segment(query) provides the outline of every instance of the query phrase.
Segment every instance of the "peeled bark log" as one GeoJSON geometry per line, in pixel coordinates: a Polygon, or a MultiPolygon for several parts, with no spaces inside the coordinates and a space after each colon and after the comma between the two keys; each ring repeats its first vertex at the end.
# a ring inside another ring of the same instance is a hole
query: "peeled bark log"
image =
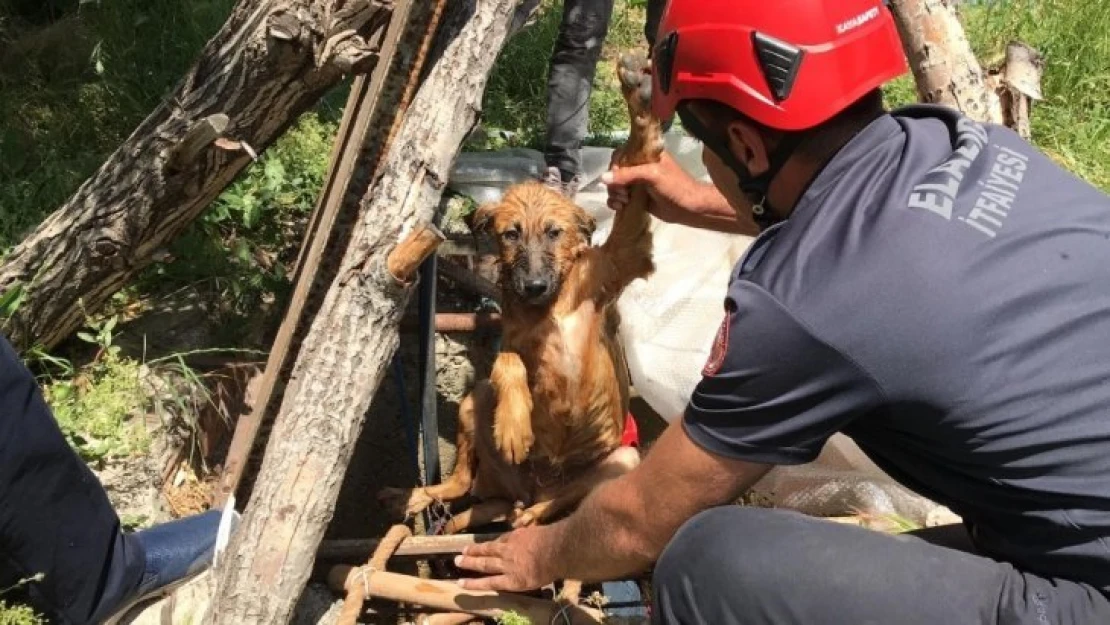
{"type": "Polygon", "coordinates": [[[891,0],[891,5],[902,40],[905,52],[916,82],[919,98],[922,102],[942,104],[955,108],[974,119],[986,122],[1003,123],[1000,99],[988,83],[984,70],[972,50],[958,16],[955,2],[951,0],[891,0]]]}
{"type": "Polygon", "coordinates": [[[331,286],[301,346],[243,520],[218,568],[216,595],[207,623],[286,623],[310,573],[317,549],[334,509],[340,486],[371,400],[398,345],[398,325],[412,288],[387,277],[387,255],[417,224],[429,222],[439,201],[452,163],[464,138],[475,124],[489,72],[505,40],[517,2],[513,0],[453,0],[438,34],[434,64],[417,94],[373,184],[365,194],[341,270],[331,286]]]}
{"type": "Polygon", "coordinates": [[[1031,138],[1030,117],[1032,102],[1042,100],[1041,82],[1044,66],[1044,58],[1039,52],[1021,41],[1012,41],[1007,45],[1004,64],[999,83],[999,93],[1002,104],[1003,115],[1006,125],[1012,128],[1025,139],[1031,138]]]}
{"type": "Polygon", "coordinates": [[[223,27],[205,47],[195,65],[166,99],[77,191],[74,196],[10,253],[0,271],[0,293],[20,289],[22,302],[3,329],[11,341],[22,350],[34,345],[50,348],[80,327],[86,311],[94,311],[152,260],[156,251],[182,232],[259,152],[270,146],[299,115],[308,110],[346,74],[368,72],[376,65],[380,43],[392,16],[392,0],[241,0],[223,27]]]}

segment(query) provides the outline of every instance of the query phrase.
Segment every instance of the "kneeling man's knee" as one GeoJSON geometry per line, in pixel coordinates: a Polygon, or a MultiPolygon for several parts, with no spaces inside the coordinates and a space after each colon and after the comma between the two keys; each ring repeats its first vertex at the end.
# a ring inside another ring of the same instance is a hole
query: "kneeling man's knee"
{"type": "Polygon", "coordinates": [[[749,622],[752,615],[761,611],[757,604],[766,602],[772,605],[781,603],[772,595],[790,592],[792,578],[799,573],[798,566],[804,566],[804,558],[793,557],[791,544],[797,544],[791,537],[796,521],[794,513],[758,508],[727,506],[705,511],[692,518],[682,526],[662,553],[656,565],[653,582],[654,617],[658,623],[726,623],[749,622]]]}

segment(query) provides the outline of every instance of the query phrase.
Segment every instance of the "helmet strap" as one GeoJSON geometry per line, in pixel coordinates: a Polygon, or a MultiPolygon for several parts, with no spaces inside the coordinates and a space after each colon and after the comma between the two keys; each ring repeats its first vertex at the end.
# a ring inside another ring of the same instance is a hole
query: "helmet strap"
{"type": "Polygon", "coordinates": [[[726,141],[721,138],[719,133],[712,132],[681,103],[676,111],[684,127],[716,155],[737,176],[741,193],[752,203],[751,210],[752,219],[762,231],[785,219],[769,202],[768,194],[770,185],[797,148],[801,140],[797,133],[786,134],[769,156],[768,168],[760,174],[753,176],[748,169],[733,154],[726,141]]]}
{"type": "Polygon", "coordinates": [[[752,201],[751,213],[754,221],[761,230],[765,230],[775,224],[785,220],[784,213],[777,210],[770,203],[768,195],[772,182],[795,151],[800,142],[800,137],[796,134],[790,134],[785,136],[768,157],[768,169],[756,176],[752,176],[746,166],[734,158],[730,150],[727,153],[728,159],[722,159],[725,163],[737,176],[741,192],[752,201]]]}

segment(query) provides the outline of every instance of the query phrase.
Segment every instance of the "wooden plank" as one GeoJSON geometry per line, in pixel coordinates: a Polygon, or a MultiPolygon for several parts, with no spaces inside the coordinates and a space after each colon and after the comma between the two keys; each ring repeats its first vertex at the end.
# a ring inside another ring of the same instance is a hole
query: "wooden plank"
{"type": "Polygon", "coordinates": [[[290,349],[293,337],[298,327],[322,257],[330,241],[336,218],[342,205],[370,123],[375,115],[376,103],[402,34],[407,26],[412,0],[397,0],[378,63],[370,75],[359,75],[354,79],[342,121],[334,144],[327,178],[305,234],[293,276],[294,291],[270,353],[256,396],[251,398],[252,412],[240,418],[232,438],[220,480],[213,494],[213,507],[223,507],[238,488],[267,410],[271,403],[280,373],[294,355],[290,349]]]}
{"type": "MultiPolygon", "coordinates": [[[[503,535],[499,533],[483,533],[430,536],[412,536],[403,540],[393,556],[403,557],[423,557],[435,555],[452,555],[461,553],[466,546],[495,540],[503,535]]],[[[337,539],[323,541],[317,555],[320,560],[333,560],[364,559],[377,548],[380,542],[378,539],[337,539]]]]}

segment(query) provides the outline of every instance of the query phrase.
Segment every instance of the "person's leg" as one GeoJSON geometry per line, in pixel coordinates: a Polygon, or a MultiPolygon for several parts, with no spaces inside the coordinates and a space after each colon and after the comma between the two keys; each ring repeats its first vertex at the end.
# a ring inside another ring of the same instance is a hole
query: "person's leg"
{"type": "Polygon", "coordinates": [[[1088,585],[1057,579],[1045,579],[1018,571],[1010,565],[965,552],[938,546],[914,536],[893,536],[784,511],[730,506],[707,511],[690,520],[679,530],[658,561],[654,577],[653,622],[692,624],[856,625],[864,623],[911,625],[1016,625],[1021,624],[1082,625],[1110,622],[1110,600],[1088,585]]]}
{"type": "MultiPolygon", "coordinates": [[[[559,183],[570,183],[581,174],[580,148],[588,129],[588,105],[597,65],[607,33],[613,7],[613,0],[565,0],[560,31],[550,60],[547,99],[547,117],[545,159],[550,175],[548,182],[552,187],[559,183]]],[[[563,184],[564,191],[573,196],[577,189],[563,184]]]]}
{"type": "Polygon", "coordinates": [[[0,590],[17,584],[19,589],[4,597],[23,599],[58,625],[81,625],[99,623],[141,597],[163,590],[204,569],[212,559],[221,512],[215,511],[166,523],[137,533],[124,534],[119,519],[100,482],[68,445],[41,393],[37,383],[5,338],[0,337],[0,590]]]}
{"type": "Polygon", "coordinates": [[[0,588],[8,587],[22,579],[41,574],[42,580],[24,585],[27,596],[37,608],[47,612],[56,623],[85,623],[91,620],[100,607],[136,590],[144,571],[144,550],[135,537],[121,533],[120,521],[96,477],[69,447],[49,410],[30,371],[25,368],[7,340],[0,340],[0,555],[0,588]]]}
{"type": "Polygon", "coordinates": [[[657,33],[664,9],[666,4],[666,0],[647,0],[644,36],[649,48],[654,48],[657,38],[657,33]]]}

